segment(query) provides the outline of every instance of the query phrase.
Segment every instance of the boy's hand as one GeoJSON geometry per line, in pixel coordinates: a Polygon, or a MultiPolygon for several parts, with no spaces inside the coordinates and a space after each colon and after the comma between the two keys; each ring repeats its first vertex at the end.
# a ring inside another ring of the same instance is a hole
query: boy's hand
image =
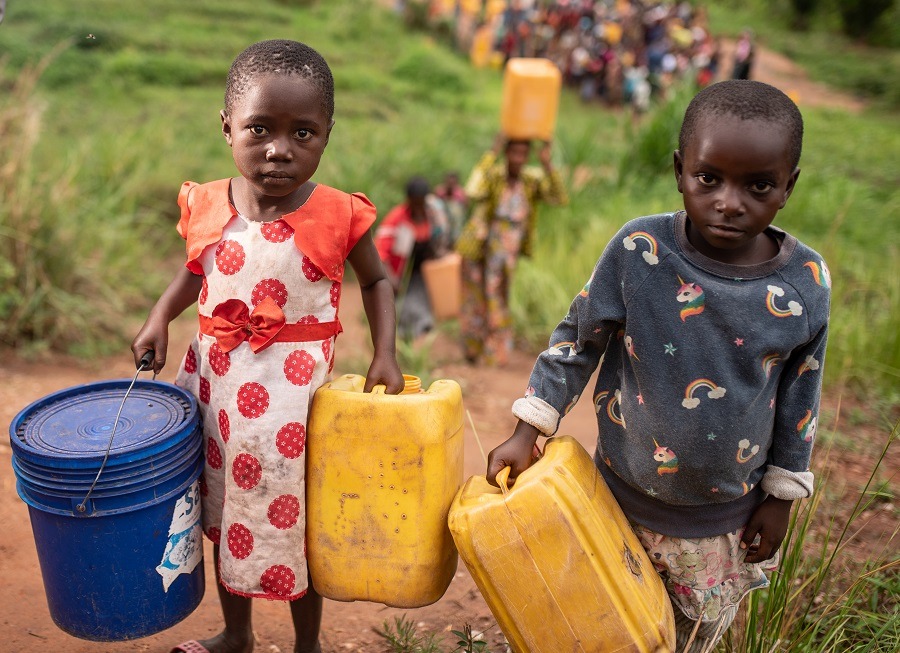
{"type": "Polygon", "coordinates": [[[141,359],[148,352],[153,355],[151,366],[154,373],[158,375],[165,365],[168,341],[168,323],[163,320],[156,320],[151,316],[143,326],[133,341],[131,347],[133,353],[136,369],[141,367],[141,359]]]}
{"type": "Polygon", "coordinates": [[[497,474],[507,466],[511,468],[510,477],[510,482],[530,466],[535,458],[534,453],[536,440],[541,431],[520,419],[512,436],[489,453],[486,478],[491,485],[498,486],[496,479],[497,474]]]}
{"type": "Polygon", "coordinates": [[[399,394],[404,388],[405,382],[395,357],[384,355],[380,356],[376,355],[373,359],[366,376],[364,388],[364,392],[371,392],[376,385],[382,384],[386,386],[385,394],[399,394]]]}
{"type": "Polygon", "coordinates": [[[742,549],[747,549],[748,553],[745,558],[745,563],[757,563],[770,559],[780,547],[788,530],[792,501],[779,499],[769,495],[751,516],[745,528],[740,545],[742,549]],[[759,541],[754,543],[758,534],[759,541]]]}

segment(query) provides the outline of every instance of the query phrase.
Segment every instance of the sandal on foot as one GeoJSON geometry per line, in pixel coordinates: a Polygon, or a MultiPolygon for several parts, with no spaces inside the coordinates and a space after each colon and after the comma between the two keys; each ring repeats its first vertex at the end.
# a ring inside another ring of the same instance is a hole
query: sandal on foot
{"type": "Polygon", "coordinates": [[[171,649],[170,653],[209,653],[208,649],[196,640],[188,640],[171,649]]]}

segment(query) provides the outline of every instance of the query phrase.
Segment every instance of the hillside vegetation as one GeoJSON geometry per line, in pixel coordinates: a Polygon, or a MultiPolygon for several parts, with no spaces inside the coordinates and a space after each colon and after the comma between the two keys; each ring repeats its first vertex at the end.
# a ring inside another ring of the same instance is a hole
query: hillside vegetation
{"type": "MultiPolygon", "coordinates": [[[[336,126],[316,180],[347,190],[367,192],[382,212],[399,200],[407,177],[421,173],[436,182],[447,169],[466,174],[497,131],[502,76],[495,70],[473,70],[468,61],[428,34],[406,31],[399,17],[373,1],[204,0],[190,3],[162,0],[126,4],[117,0],[13,2],[0,29],[0,276],[1,343],[28,351],[52,348],[89,353],[124,347],[132,334],[118,332],[124,317],[145,313],[174,271],[181,245],[174,232],[176,191],[184,179],[203,181],[235,174],[229,151],[218,129],[225,75],[232,58],[249,43],[266,38],[292,38],[310,43],[328,58],[336,79],[336,126]]],[[[860,115],[802,107],[807,126],[799,186],[777,222],[824,254],[834,280],[834,317],[829,348],[828,383],[851,384],[863,393],[896,398],[900,368],[900,203],[896,114],[875,107],[860,115]]],[[[517,331],[531,345],[539,348],[586,279],[607,238],[628,218],[681,207],[669,166],[681,112],[690,95],[686,91],[653,111],[636,131],[625,114],[582,105],[572,93],[564,95],[554,154],[573,192],[569,207],[543,209],[535,257],[522,263],[513,297],[517,331]]]]}

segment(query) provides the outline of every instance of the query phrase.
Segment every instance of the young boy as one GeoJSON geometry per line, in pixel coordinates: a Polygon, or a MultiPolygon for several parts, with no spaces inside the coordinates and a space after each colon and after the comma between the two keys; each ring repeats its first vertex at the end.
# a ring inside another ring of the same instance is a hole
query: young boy
{"type": "Polygon", "coordinates": [[[675,176],[685,211],[639,218],[626,224],[606,247],[590,279],[552,335],[549,348],[538,357],[524,398],[515,401],[512,412],[520,419],[512,436],[489,455],[487,477],[493,483],[499,470],[510,465],[514,477],[530,466],[537,435],[553,435],[560,419],[578,399],[595,368],[602,363],[593,397],[600,432],[594,460],[666,583],[675,611],[679,650],[709,650],[729,626],[745,593],[768,584],[764,571],[773,568],[787,529],[792,501],[811,496],[814,478],[808,467],[815,433],[828,324],[830,277],[821,256],[770,223],[785,205],[798,179],[803,125],[799,110],[783,92],[760,82],[733,80],[706,87],[688,105],[674,157],[675,176]],[[686,648],[697,621],[692,648],[686,648]]]}

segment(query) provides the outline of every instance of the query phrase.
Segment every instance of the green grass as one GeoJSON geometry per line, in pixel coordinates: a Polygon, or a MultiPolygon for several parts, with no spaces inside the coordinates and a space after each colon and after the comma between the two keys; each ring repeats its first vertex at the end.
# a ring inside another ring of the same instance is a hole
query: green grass
{"type": "MultiPolygon", "coordinates": [[[[13,116],[15,107],[30,107],[15,122],[0,124],[0,169],[13,171],[0,211],[0,307],[34,313],[34,325],[7,325],[3,343],[91,351],[93,344],[121,348],[131,335],[113,331],[103,312],[139,314],[150,306],[173,272],[166,263],[182,247],[172,228],[177,217],[176,192],[183,179],[206,180],[234,174],[230,153],[219,130],[224,77],[234,55],[255,39],[287,37],[309,41],[328,58],[336,79],[336,126],[316,178],[321,182],[367,193],[383,211],[401,200],[406,178],[420,173],[437,182],[446,169],[469,170],[497,130],[502,76],[495,70],[477,70],[433,36],[406,30],[399,18],[373,1],[222,1],[121,3],[117,0],[45,0],[39,3],[11,3],[0,31],[0,115],[13,116]],[[9,92],[26,69],[55,48],[60,48],[27,98],[9,92]],[[29,266],[43,270],[24,280],[18,269],[23,239],[30,242],[29,266]],[[74,317],[66,339],[51,324],[59,312],[74,317]]],[[[849,384],[866,394],[890,396],[900,374],[900,255],[898,134],[895,114],[875,107],[859,115],[806,107],[806,137],[799,187],[776,222],[824,254],[834,277],[834,306],[826,376],[828,384],[849,384]]],[[[521,261],[512,301],[516,329],[521,337],[539,349],[582,285],[608,238],[629,218],[681,207],[669,166],[685,95],[651,113],[636,132],[625,114],[582,105],[574,93],[564,93],[554,155],[572,191],[569,207],[542,207],[534,258],[521,261]]],[[[760,0],[722,10],[712,3],[712,27],[716,32],[750,24],[774,38],[787,33],[775,11],[771,29],[759,29],[766,4],[760,0]]],[[[810,51],[829,66],[837,59],[809,44],[810,51]]],[[[814,32],[796,39],[797,49],[818,35],[814,32]]]]}

